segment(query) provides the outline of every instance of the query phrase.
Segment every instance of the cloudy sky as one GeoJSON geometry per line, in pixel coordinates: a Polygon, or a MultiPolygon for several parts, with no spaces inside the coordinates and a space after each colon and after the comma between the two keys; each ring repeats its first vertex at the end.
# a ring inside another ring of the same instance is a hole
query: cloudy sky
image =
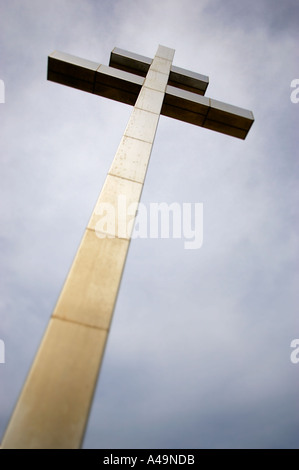
{"type": "Polygon", "coordinates": [[[0,338],[5,342],[5,363],[0,365],[0,437],[4,431],[39,344],[130,114],[130,106],[46,81],[47,55],[58,50],[108,65],[111,50],[116,46],[152,58],[160,44],[176,49],[173,64],[211,77],[206,96],[252,110],[256,121],[244,141],[161,116],[142,198],[143,203],[203,203],[203,246],[197,250],[185,250],[183,239],[134,239],[131,244],[96,393],[84,442],[86,448],[297,448],[299,431],[299,365],[291,362],[291,340],[299,338],[298,305],[298,104],[291,102],[291,81],[299,77],[298,36],[299,5],[296,0],[52,0],[0,0],[0,78],[5,83],[5,103],[0,104],[1,222],[1,273],[0,338]]]}

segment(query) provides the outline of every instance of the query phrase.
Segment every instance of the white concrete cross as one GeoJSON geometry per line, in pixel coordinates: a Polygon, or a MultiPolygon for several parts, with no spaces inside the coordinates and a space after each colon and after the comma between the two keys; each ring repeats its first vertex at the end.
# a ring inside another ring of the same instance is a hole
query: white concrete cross
{"type": "Polygon", "coordinates": [[[130,219],[134,219],[141,194],[160,114],[184,121],[243,139],[245,138],[254,120],[251,112],[204,96],[209,78],[171,65],[175,51],[160,45],[153,60],[115,48],[111,54],[109,67],[55,51],[48,59],[48,79],[66,85],[126,103],[134,106],[133,110],[94,210],[36,356],[2,441],[2,448],[77,448],[81,445],[96,384],[122,274],[131,238],[130,219]],[[118,226],[115,231],[101,225],[101,230],[97,229],[101,205],[107,203],[114,207],[118,225],[130,226],[130,230],[121,233],[118,226]],[[124,210],[117,214],[119,198],[125,198],[124,210]],[[128,214],[126,207],[135,207],[134,214],[128,214]]]}

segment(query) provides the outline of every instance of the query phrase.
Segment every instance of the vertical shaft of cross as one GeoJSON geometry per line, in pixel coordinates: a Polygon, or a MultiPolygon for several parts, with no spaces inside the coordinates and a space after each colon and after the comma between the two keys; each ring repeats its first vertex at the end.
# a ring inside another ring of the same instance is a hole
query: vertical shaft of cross
{"type": "Polygon", "coordinates": [[[77,448],[81,445],[97,380],[122,274],[130,241],[132,221],[136,214],[137,205],[140,198],[170,71],[174,50],[159,46],[145,79],[96,205],[84,234],[79,248],[20,396],[2,442],[2,448],[77,448]],[[103,223],[103,210],[111,210],[116,219],[116,224],[103,223]]]}

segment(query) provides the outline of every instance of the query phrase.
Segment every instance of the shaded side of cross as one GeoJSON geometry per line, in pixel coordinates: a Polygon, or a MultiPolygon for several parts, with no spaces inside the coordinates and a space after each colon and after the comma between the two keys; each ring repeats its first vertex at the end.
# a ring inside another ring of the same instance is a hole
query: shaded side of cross
{"type": "Polygon", "coordinates": [[[78,448],[82,442],[108,334],[121,279],[131,238],[131,233],[139,202],[152,149],[160,114],[164,115],[244,139],[253,123],[253,114],[249,111],[204,97],[208,82],[207,77],[172,66],[174,50],[160,45],[153,60],[115,48],[111,55],[109,67],[58,52],[51,54],[48,60],[48,79],[102,96],[133,105],[133,110],[91,217],[32,366],[3,438],[2,448],[78,448]],[[114,210],[115,226],[102,223],[103,208],[108,206],[114,210]]]}

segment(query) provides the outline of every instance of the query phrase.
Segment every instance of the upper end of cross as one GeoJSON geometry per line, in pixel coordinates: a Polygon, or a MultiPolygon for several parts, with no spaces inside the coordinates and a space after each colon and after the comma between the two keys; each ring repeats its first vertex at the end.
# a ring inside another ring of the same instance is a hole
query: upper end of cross
{"type": "MultiPolygon", "coordinates": [[[[134,106],[151,64],[156,60],[162,68],[162,62],[158,59],[162,59],[172,62],[175,50],[159,44],[154,60],[115,47],[111,53],[109,66],[103,65],[66,54],[58,52],[51,54],[48,59],[48,79],[66,85],[129,104],[134,106]]],[[[204,96],[209,82],[209,77],[171,65],[162,108],[161,114],[235,137],[245,139],[254,121],[253,115],[251,111],[214,100],[204,96]]]]}
{"type": "Polygon", "coordinates": [[[172,62],[174,57],[175,51],[174,49],[161,45],[159,45],[157,50],[156,55],[157,56],[170,61],[172,62]]]}

